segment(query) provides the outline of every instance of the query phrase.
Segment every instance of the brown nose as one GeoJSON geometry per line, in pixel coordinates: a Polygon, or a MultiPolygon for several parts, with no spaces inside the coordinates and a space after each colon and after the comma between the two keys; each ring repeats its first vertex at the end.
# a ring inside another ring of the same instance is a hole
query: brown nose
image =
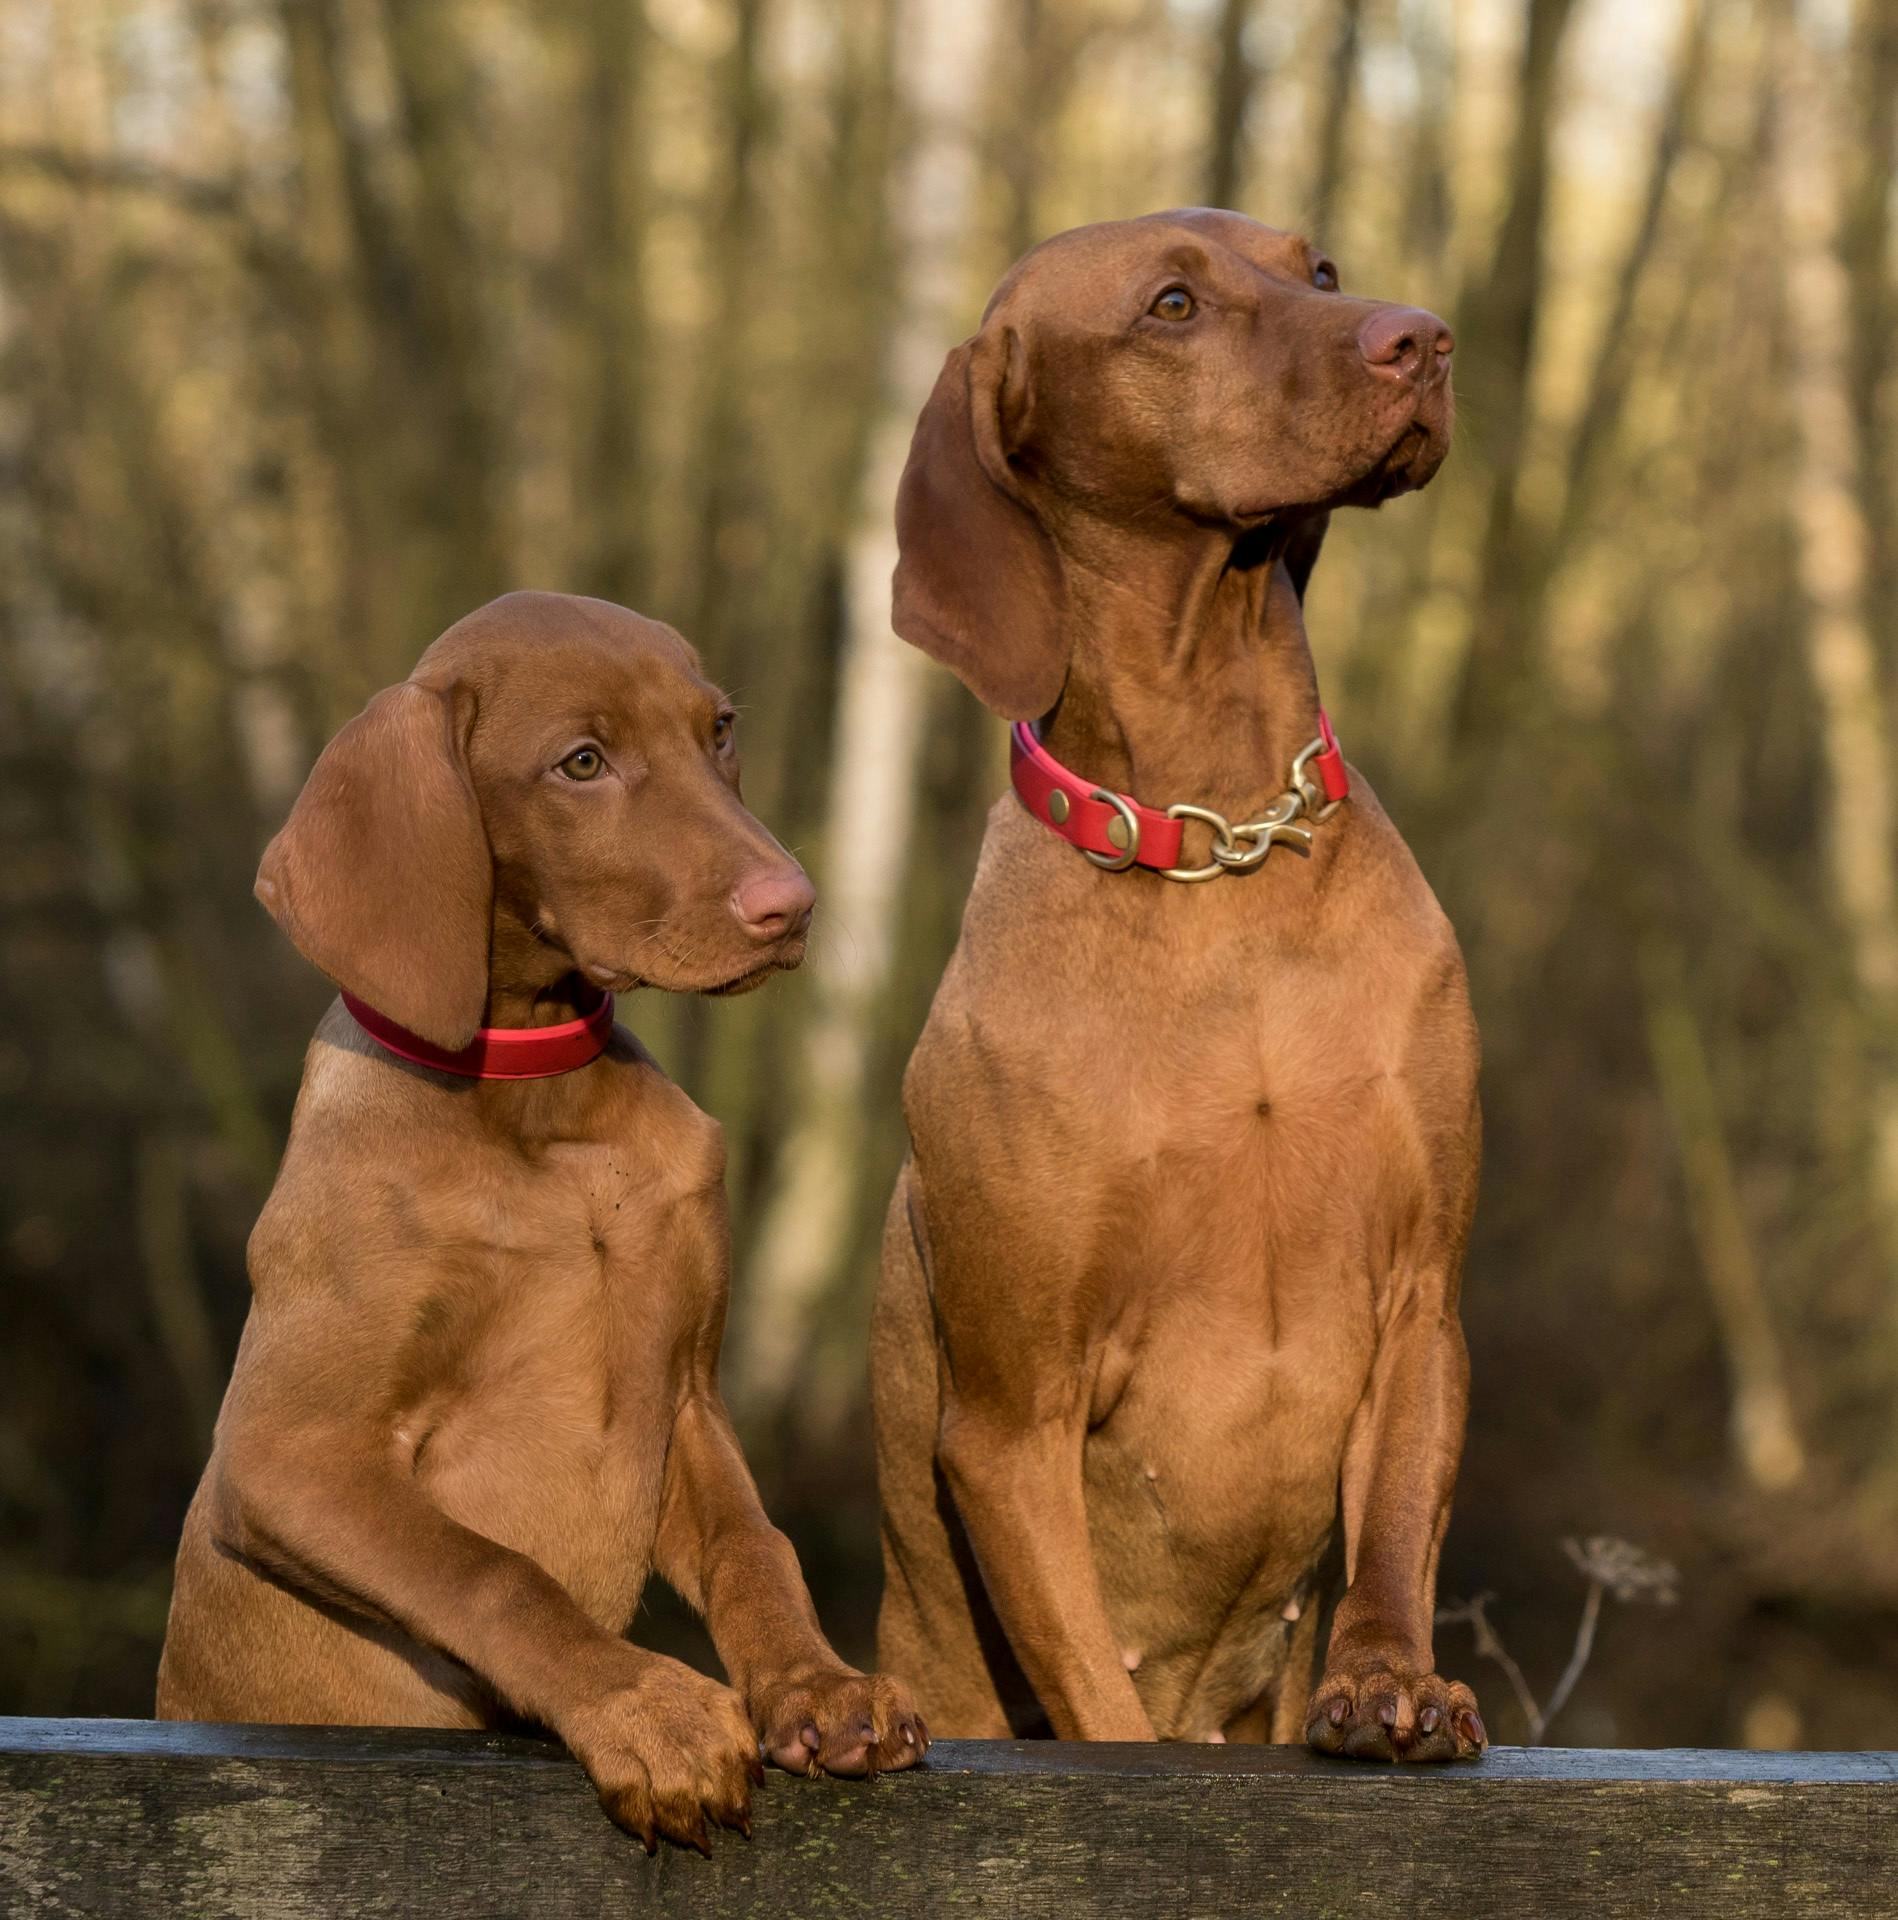
{"type": "Polygon", "coordinates": [[[1382,307],[1367,318],[1359,330],[1358,343],[1364,360],[1375,371],[1385,376],[1413,380],[1428,377],[1447,367],[1454,341],[1446,322],[1423,308],[1382,307]]]}
{"type": "Polygon", "coordinates": [[[748,936],[761,943],[773,943],[807,927],[814,907],[814,889],[802,870],[794,866],[761,870],[740,881],[731,896],[731,907],[748,936]]]}

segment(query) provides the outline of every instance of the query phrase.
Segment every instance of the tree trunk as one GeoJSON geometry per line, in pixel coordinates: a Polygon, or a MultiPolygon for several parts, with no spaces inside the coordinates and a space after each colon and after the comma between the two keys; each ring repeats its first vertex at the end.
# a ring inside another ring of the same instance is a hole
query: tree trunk
{"type": "Polygon", "coordinates": [[[1608,280],[1609,296],[1582,405],[1568,446],[1566,484],[1554,530],[1547,538],[1524,590],[1521,618],[1528,633],[1538,629],[1549,577],[1582,528],[1595,501],[1606,454],[1626,399],[1635,364],[1633,320],[1656,258],[1668,194],[1680,159],[1697,130],[1713,13],[1708,0],[1687,0],[1667,92],[1656,121],[1640,204],[1626,247],[1608,280]]]}
{"type": "Polygon", "coordinates": [[[1768,1492],[1786,1488],[1801,1477],[1806,1462],[1784,1376],[1782,1357],[1747,1230],[1714,1077],[1698,1020],[1686,988],[1684,958],[1673,939],[1651,930],[1637,950],[1651,1056],[1660,1096],[1681,1162],[1689,1219],[1710,1298],[1731,1388],[1730,1432],[1735,1460],[1753,1488],[1768,1492]]]}
{"type": "Polygon", "coordinates": [[[647,207],[642,104],[648,39],[644,5],[621,0],[579,0],[580,79],[575,197],[580,285],[580,383],[572,403],[585,423],[575,436],[576,502],[586,519],[579,546],[580,590],[636,606],[647,584],[642,486],[647,380],[641,262],[647,207]]]}
{"type": "MultiPolygon", "coordinates": [[[[1850,170],[1840,232],[1840,247],[1848,280],[1849,337],[1848,377],[1859,461],[1858,482],[1868,534],[1868,623],[1875,634],[1898,633],[1898,461],[1894,460],[1891,364],[1893,334],[1898,328],[1898,300],[1893,289],[1892,181],[1898,169],[1898,9],[1888,0],[1859,0],[1850,59],[1853,96],[1850,170]]],[[[1898,647],[1891,647],[1885,665],[1889,698],[1898,701],[1898,647]]]]}
{"type": "Polygon", "coordinates": [[[1334,35],[1327,62],[1325,89],[1318,122],[1317,159],[1307,211],[1307,229],[1321,240],[1334,233],[1356,92],[1364,0],[1337,0],[1334,35]]]}
{"type": "MultiPolygon", "coordinates": [[[[1826,845],[1829,881],[1848,949],[1865,1040],[1870,1195],[1886,1258],[1893,1371],[1898,1374],[1898,822],[1894,818],[1894,718],[1869,614],[1871,533],[1862,492],[1861,416],[1853,403],[1850,343],[1851,288],[1840,254],[1841,194],[1816,56],[1798,10],[1789,7],[1780,14],[1779,243],[1789,315],[1787,400],[1796,432],[1792,496],[1798,583],[1804,604],[1806,650],[1820,709],[1828,811],[1826,845]]],[[[1898,1474],[1898,1433],[1894,1433],[1886,1469],[1898,1474]]]]}
{"type": "Polygon", "coordinates": [[[1259,76],[1246,43],[1253,13],[1253,0],[1222,0],[1215,31],[1209,138],[1205,171],[1204,201],[1210,207],[1237,209],[1246,186],[1246,122],[1259,76]]]}
{"type": "Polygon", "coordinates": [[[804,1097],[758,1232],[742,1317],[736,1320],[730,1369],[735,1400],[759,1411],[782,1403],[817,1304],[848,1253],[858,1210],[867,1118],[863,1101],[879,1004],[890,979],[904,872],[911,842],[928,667],[889,632],[889,585],[896,555],[891,509],[913,426],[947,349],[969,324],[963,248],[978,171],[978,116],[995,0],[921,0],[906,20],[897,81],[917,130],[894,187],[893,229],[909,239],[885,359],[886,409],[867,458],[859,523],[847,554],[845,631],[820,891],[829,931],[812,959],[818,990],[803,1049],[804,1097]]]}
{"type": "Polygon", "coordinates": [[[1544,240],[1560,54],[1574,0],[1527,0],[1515,130],[1509,161],[1510,191],[1487,278],[1458,316],[1459,357],[1470,370],[1474,451],[1488,472],[1488,497],[1459,703],[1462,733],[1484,729],[1509,711],[1530,641],[1519,620],[1519,485],[1530,425],[1530,380],[1544,288],[1544,240]]]}

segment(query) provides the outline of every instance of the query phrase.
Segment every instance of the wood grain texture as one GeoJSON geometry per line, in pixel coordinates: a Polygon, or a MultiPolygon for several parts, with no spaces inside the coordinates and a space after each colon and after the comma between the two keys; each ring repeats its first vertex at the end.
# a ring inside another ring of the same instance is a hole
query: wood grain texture
{"type": "Polygon", "coordinates": [[[865,1783],[805,1782],[775,1774],[757,1798],[754,1840],[720,1837],[711,1861],[671,1848],[649,1858],[602,1818],[582,1772],[555,1747],[525,1739],[388,1730],[209,1727],[137,1722],[0,1720],[0,1912],[8,1916],[424,1916],[424,1920],[624,1914],[826,1920],[833,1916],[1128,1916],[1130,1920],[1359,1914],[1490,1916],[1888,1916],[1898,1911],[1898,1755],[1500,1749],[1469,1768],[1404,1770],[1331,1762],[1292,1748],[1067,1746],[1053,1743],[939,1743],[924,1771],[865,1783]]]}

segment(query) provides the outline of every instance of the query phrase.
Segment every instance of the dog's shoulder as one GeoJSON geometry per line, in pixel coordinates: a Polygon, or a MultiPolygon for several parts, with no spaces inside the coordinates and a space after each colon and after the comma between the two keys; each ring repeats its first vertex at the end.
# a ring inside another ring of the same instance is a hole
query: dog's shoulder
{"type": "Polygon", "coordinates": [[[597,1122],[599,1139],[617,1150],[635,1151],[650,1172],[666,1175],[665,1184],[687,1191],[722,1185],[726,1162],[724,1127],[664,1072],[638,1039],[622,1029],[616,1033],[597,1122]]]}

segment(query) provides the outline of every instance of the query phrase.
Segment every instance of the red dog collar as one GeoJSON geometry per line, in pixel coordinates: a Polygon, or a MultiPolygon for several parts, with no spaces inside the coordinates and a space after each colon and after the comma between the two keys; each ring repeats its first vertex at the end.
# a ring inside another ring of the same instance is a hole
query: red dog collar
{"type": "Polygon", "coordinates": [[[454,1075],[485,1080],[519,1080],[558,1076],[590,1063],[606,1048],[616,1016],[612,995],[595,988],[599,999],[579,1019],[539,1028],[479,1028],[470,1044],[457,1052],[440,1048],[393,1022],[346,991],[341,996],[348,1011],[362,1029],[384,1049],[403,1060],[454,1075]]]}
{"type": "Polygon", "coordinates": [[[1011,779],[1017,794],[1034,817],[1108,871],[1139,864],[1177,880],[1203,880],[1261,865],[1273,844],[1289,844],[1302,853],[1310,851],[1311,826],[1328,819],[1351,790],[1342,752],[1326,714],[1319,710],[1319,735],[1293,760],[1290,787],[1255,821],[1235,825],[1213,809],[1182,802],[1159,811],[1075,775],[1045,749],[1029,723],[1016,723],[1011,730],[1011,779]],[[1194,869],[1179,866],[1184,823],[1189,818],[1210,827],[1214,836],[1211,863],[1194,869]]]}

